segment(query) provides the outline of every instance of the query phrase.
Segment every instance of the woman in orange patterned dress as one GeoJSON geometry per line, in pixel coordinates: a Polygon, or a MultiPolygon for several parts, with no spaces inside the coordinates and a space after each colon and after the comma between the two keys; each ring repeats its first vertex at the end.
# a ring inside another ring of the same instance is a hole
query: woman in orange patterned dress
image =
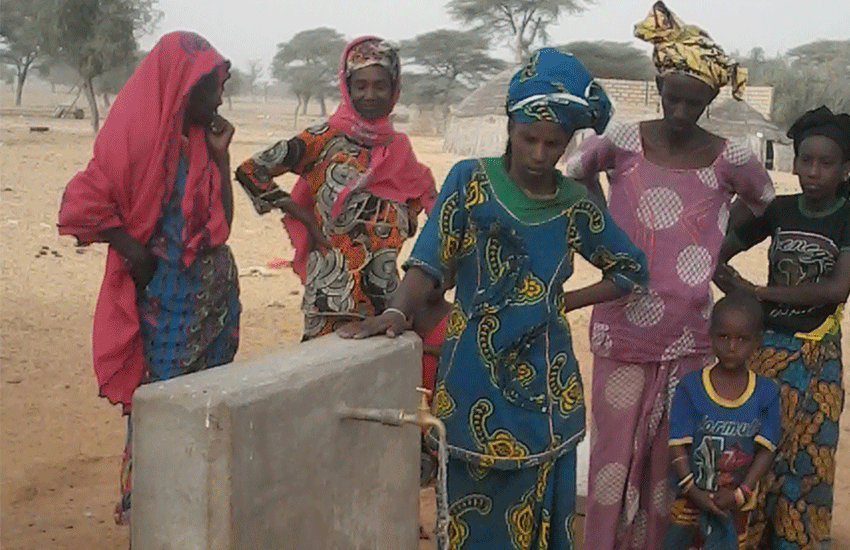
{"type": "Polygon", "coordinates": [[[326,123],[306,130],[288,141],[280,141],[243,162],[235,174],[261,215],[279,207],[286,215],[284,223],[295,248],[293,269],[301,278],[305,288],[302,306],[304,317],[303,341],[326,334],[348,322],[383,313],[399,283],[396,258],[404,241],[415,234],[418,214],[423,209],[429,211],[436,195],[433,177],[429,169],[417,161],[407,135],[393,130],[389,116],[399,96],[400,66],[397,51],[384,41],[373,36],[353,40],[343,51],[338,78],[342,102],[326,123]],[[293,171],[301,176],[290,195],[279,188],[271,178],[293,171]]]}

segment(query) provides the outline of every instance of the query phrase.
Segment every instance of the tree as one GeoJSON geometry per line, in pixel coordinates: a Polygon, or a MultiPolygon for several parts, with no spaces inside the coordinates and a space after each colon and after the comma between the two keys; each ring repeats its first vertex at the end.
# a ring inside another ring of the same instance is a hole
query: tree
{"type": "Polygon", "coordinates": [[[821,95],[815,100],[828,105],[834,110],[844,112],[850,111],[850,39],[842,41],[834,40],[821,40],[799,46],[788,51],[787,54],[791,60],[792,69],[808,70],[814,77],[814,82],[817,92],[821,95]]]}
{"type": "Polygon", "coordinates": [[[484,35],[506,40],[513,49],[515,62],[520,63],[528,56],[531,46],[539,40],[545,43],[549,37],[547,31],[548,26],[556,22],[563,13],[578,13],[585,10],[592,0],[450,0],[447,6],[450,15],[464,24],[475,25],[474,29],[484,35]]]}
{"type": "Polygon", "coordinates": [[[788,51],[787,55],[792,59],[792,63],[798,63],[815,68],[824,69],[834,67],[845,75],[850,71],[850,67],[846,63],[850,54],[850,40],[819,40],[798,46],[788,51]]]}
{"type": "Polygon", "coordinates": [[[46,23],[48,12],[46,2],[38,0],[3,0],[0,4],[0,42],[3,46],[0,50],[0,62],[13,67],[17,83],[16,88],[15,105],[20,107],[22,100],[22,93],[28,74],[34,63],[43,57],[43,46],[45,29],[50,27],[46,23]]]}
{"type": "Polygon", "coordinates": [[[403,43],[401,47],[401,56],[405,63],[405,67],[413,67],[411,73],[427,77],[410,79],[414,89],[405,95],[419,103],[447,105],[458,99],[457,90],[469,90],[481,81],[504,69],[505,63],[488,55],[488,41],[482,34],[474,31],[438,30],[419,35],[412,39],[403,43]]]}
{"type": "Polygon", "coordinates": [[[232,110],[232,96],[243,93],[249,80],[249,76],[244,72],[236,67],[230,67],[230,76],[226,82],[224,88],[224,95],[228,103],[228,110],[232,110]]]}
{"type": "Polygon", "coordinates": [[[272,77],[289,85],[297,100],[295,114],[297,120],[298,108],[302,107],[305,114],[310,98],[315,97],[319,100],[323,116],[326,112],[325,98],[335,95],[339,57],[345,46],[345,38],[333,28],[320,27],[296,33],[290,41],[278,44],[278,50],[272,61],[272,77]]]}
{"type": "Polygon", "coordinates": [[[91,113],[92,127],[95,134],[99,128],[99,115],[95,95],[94,79],[113,68],[123,66],[134,56],[137,49],[136,36],[152,31],[162,14],[154,8],[155,0],[56,0],[57,4],[55,29],[51,48],[57,57],[64,60],[78,71],[91,113]]]}
{"type": "Polygon", "coordinates": [[[248,70],[244,74],[246,78],[245,83],[249,91],[253,93],[256,89],[257,84],[265,69],[262,64],[260,59],[252,59],[248,61],[248,70]]]}
{"type": "Polygon", "coordinates": [[[106,71],[96,79],[96,87],[107,107],[111,105],[110,96],[116,95],[124,85],[138,66],[141,61],[148,52],[135,52],[132,56],[123,63],[106,71]]]}
{"type": "Polygon", "coordinates": [[[844,112],[850,110],[850,41],[820,40],[792,48],[783,56],[767,58],[761,48],[754,48],[749,55],[741,60],[748,69],[750,83],[754,85],[769,85],[774,87],[774,98],[771,117],[774,122],[782,127],[787,127],[806,111],[820,105],[826,105],[835,111],[844,112]]]}
{"type": "Polygon", "coordinates": [[[788,71],[788,64],[787,59],[777,56],[772,58],[767,56],[762,47],[754,47],[747,56],[741,57],[733,55],[748,71],[748,83],[751,85],[773,85],[777,79],[788,71]]]}
{"type": "Polygon", "coordinates": [[[48,57],[45,62],[39,65],[39,74],[51,84],[52,92],[56,92],[56,85],[65,86],[69,91],[77,86],[80,80],[78,72],[63,61],[48,57]]]}
{"type": "Polygon", "coordinates": [[[641,50],[625,42],[597,41],[593,42],[583,41],[577,41],[558,48],[574,55],[577,60],[596,78],[622,79],[629,80],[653,80],[655,71],[652,61],[648,55],[641,50]]]}
{"type": "Polygon", "coordinates": [[[766,55],[764,50],[761,46],[757,46],[752,48],[749,55],[749,59],[754,63],[763,63],[766,59],[766,55]]]}

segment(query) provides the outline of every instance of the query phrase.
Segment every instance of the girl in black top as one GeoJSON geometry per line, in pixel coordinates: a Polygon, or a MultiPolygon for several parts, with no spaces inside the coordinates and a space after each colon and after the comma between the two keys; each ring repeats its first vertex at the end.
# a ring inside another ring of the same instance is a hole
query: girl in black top
{"type": "Polygon", "coordinates": [[[750,366],[759,373],[774,378],[781,386],[783,435],[775,463],[762,488],[747,548],[762,550],[801,547],[829,548],[835,459],[843,400],[840,323],[850,288],[850,199],[847,180],[850,173],[850,114],[835,115],[824,106],[804,114],[787,133],[794,142],[794,173],[798,176],[803,193],[777,197],[762,217],[731,230],[721,250],[715,281],[724,292],[743,289],[753,292],[763,302],[766,329],[761,348],[750,366]],[[726,263],[736,254],[770,237],[768,285],[756,286],[743,278],[726,263]]]}

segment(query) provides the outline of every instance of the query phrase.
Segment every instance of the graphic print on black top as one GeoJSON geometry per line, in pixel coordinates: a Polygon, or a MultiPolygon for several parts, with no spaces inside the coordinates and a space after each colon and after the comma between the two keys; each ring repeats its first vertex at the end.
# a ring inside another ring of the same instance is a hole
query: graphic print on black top
{"type": "MultiPolygon", "coordinates": [[[[815,283],[830,275],[841,252],[850,249],[850,203],[842,197],[829,211],[817,213],[808,212],[802,203],[802,195],[778,196],[768,208],[764,215],[737,231],[737,235],[746,246],[750,247],[770,236],[772,240],[769,250],[769,285],[786,286],[815,283]]],[[[836,311],[837,304],[828,304],[817,306],[794,306],[765,301],[765,315],[768,328],[790,329],[795,332],[809,332],[817,328],[836,311]]]]}

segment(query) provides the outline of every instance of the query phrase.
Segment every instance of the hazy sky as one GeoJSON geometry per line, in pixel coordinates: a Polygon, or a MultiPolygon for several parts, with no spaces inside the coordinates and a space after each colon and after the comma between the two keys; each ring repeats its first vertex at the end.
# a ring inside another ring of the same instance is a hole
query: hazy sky
{"type": "MultiPolygon", "coordinates": [[[[290,38],[299,31],[324,26],[336,29],[348,38],[371,33],[396,41],[441,28],[461,28],[446,13],[444,0],[158,0],[164,17],[155,35],[143,38],[141,46],[147,50],[165,32],[180,29],[195,30],[210,40],[214,46],[243,69],[248,59],[259,58],[266,67],[275,53],[277,44],[290,38]]],[[[850,39],[850,13],[847,0],[668,0],[667,5],[687,23],[697,24],[708,31],[727,51],[748,52],[753,46],[760,46],[770,55],[816,39],[850,39]]],[[[563,16],[558,25],[551,28],[552,44],[561,44],[576,40],[631,41],[649,51],[649,46],[634,39],[632,33],[634,23],[645,18],[653,0],[596,0],[595,5],[579,16],[563,16]]],[[[495,55],[508,59],[510,51],[503,47],[495,55]]]]}

